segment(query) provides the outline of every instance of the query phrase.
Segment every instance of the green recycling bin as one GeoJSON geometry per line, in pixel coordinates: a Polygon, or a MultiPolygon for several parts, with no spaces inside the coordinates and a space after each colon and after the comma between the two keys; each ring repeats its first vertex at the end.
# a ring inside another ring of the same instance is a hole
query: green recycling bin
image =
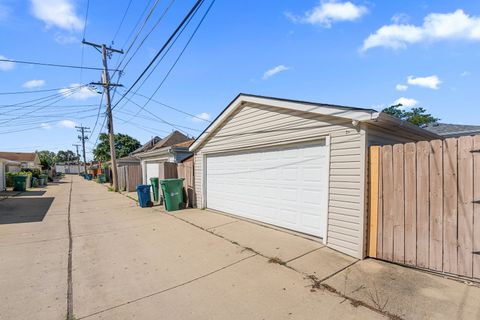
{"type": "Polygon", "coordinates": [[[167,211],[174,211],[178,210],[183,207],[183,179],[163,179],[165,180],[160,180],[160,184],[162,189],[163,197],[165,201],[165,206],[167,211]]]}
{"type": "Polygon", "coordinates": [[[16,175],[18,176],[14,176],[13,183],[14,181],[14,191],[26,191],[27,182],[28,176],[26,175],[16,175]]]}
{"type": "Polygon", "coordinates": [[[159,200],[159,178],[157,177],[153,177],[149,179],[151,180],[150,181],[152,186],[153,192],[153,197],[155,202],[158,202],[159,200]]]}
{"type": "Polygon", "coordinates": [[[39,183],[38,178],[34,177],[32,177],[32,187],[38,187],[39,185],[39,183]]]}
{"type": "Polygon", "coordinates": [[[44,185],[47,185],[48,183],[48,175],[44,174],[40,174],[42,175],[39,175],[39,177],[44,179],[44,185]]]}
{"type": "Polygon", "coordinates": [[[106,183],[106,174],[102,173],[103,174],[97,174],[98,182],[99,183],[106,183]]]}

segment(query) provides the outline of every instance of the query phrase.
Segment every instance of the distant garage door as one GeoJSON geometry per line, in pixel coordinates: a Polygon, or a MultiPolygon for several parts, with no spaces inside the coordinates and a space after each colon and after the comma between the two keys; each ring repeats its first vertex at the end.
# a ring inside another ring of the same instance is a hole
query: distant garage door
{"type": "Polygon", "coordinates": [[[328,171],[328,146],[322,145],[310,145],[306,146],[211,156],[207,156],[206,163],[206,204],[208,208],[252,219],[316,236],[323,237],[326,222],[328,171]]]}
{"type": "Polygon", "coordinates": [[[155,177],[159,178],[159,164],[158,162],[150,163],[147,162],[146,165],[146,176],[145,174],[146,180],[146,184],[150,184],[150,178],[155,177]]]}

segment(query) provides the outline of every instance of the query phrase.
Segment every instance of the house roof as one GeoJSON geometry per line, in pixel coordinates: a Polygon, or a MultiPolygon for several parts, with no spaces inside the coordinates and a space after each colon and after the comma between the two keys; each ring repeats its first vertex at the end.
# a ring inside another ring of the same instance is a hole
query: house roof
{"type": "Polygon", "coordinates": [[[153,156],[157,156],[161,154],[168,153],[172,149],[179,148],[183,148],[187,149],[195,141],[178,131],[174,131],[163,139],[157,143],[154,147],[147,151],[139,153],[134,156],[141,158],[153,156]]]}
{"type": "Polygon", "coordinates": [[[162,140],[160,137],[156,136],[155,136],[139,148],[135,150],[131,153],[132,155],[135,154],[147,151],[152,149],[156,144],[162,140]]]}
{"type": "Polygon", "coordinates": [[[240,93],[212,122],[199,136],[191,146],[189,151],[195,151],[216,129],[220,127],[222,123],[228,119],[228,117],[245,103],[249,103],[305,112],[321,114],[322,115],[350,119],[353,121],[381,124],[390,127],[400,128],[403,130],[422,136],[430,138],[441,138],[437,134],[423,129],[405,121],[400,120],[389,115],[370,108],[362,108],[305,101],[271,97],[240,93]]]}
{"type": "Polygon", "coordinates": [[[160,141],[151,149],[155,150],[185,142],[191,140],[191,139],[182,133],[176,130],[175,130],[160,141]]]}
{"type": "Polygon", "coordinates": [[[480,134],[480,126],[474,125],[451,124],[443,123],[434,123],[429,125],[424,128],[427,130],[433,132],[441,136],[446,137],[455,137],[465,135],[469,135],[480,134]]]}
{"type": "Polygon", "coordinates": [[[0,152],[0,158],[13,161],[25,161],[32,162],[36,160],[36,158],[37,154],[35,152],[31,153],[21,152],[0,152]]]}
{"type": "Polygon", "coordinates": [[[0,163],[4,163],[8,165],[8,164],[13,165],[20,165],[21,163],[17,161],[7,160],[9,159],[0,158],[0,163]]]}

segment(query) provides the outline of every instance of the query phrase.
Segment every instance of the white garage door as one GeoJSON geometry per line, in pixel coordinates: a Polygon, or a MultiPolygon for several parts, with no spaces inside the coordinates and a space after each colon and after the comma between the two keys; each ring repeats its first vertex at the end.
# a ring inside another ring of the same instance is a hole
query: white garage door
{"type": "Polygon", "coordinates": [[[146,163],[146,179],[145,183],[148,184],[150,184],[150,178],[155,177],[159,178],[159,164],[158,162],[156,163],[146,163]]]}
{"type": "Polygon", "coordinates": [[[244,153],[224,155],[208,156],[206,169],[207,207],[213,209],[279,226],[317,236],[323,237],[325,225],[327,193],[328,146],[322,145],[314,145],[244,153]]]}

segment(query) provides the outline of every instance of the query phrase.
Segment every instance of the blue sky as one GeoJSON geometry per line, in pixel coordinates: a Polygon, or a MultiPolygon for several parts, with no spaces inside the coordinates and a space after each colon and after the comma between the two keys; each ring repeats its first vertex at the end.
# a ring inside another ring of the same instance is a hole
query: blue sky
{"type": "MultiPolygon", "coordinates": [[[[154,99],[210,121],[240,92],[380,109],[400,100],[407,106],[423,106],[444,122],[480,125],[478,84],[480,73],[480,3],[473,1],[309,1],[257,1],[249,0],[235,1],[217,0],[196,35],[154,99]]],[[[100,54],[92,48],[80,45],[85,26],[85,37],[88,41],[111,44],[118,29],[113,47],[127,49],[129,36],[149,1],[132,1],[121,27],[120,23],[130,0],[104,1],[90,0],[88,19],[85,25],[86,0],[0,0],[0,56],[11,59],[79,65],[87,66],[101,67],[100,54]]],[[[101,95],[82,87],[67,97],[53,96],[53,100],[25,102],[58,94],[54,91],[30,94],[0,95],[0,150],[19,151],[73,149],[72,144],[78,142],[74,124],[94,127],[101,95]],[[43,106],[55,101],[56,97],[66,98],[39,110],[43,106]]],[[[143,143],[154,135],[164,136],[173,129],[171,123],[194,137],[209,123],[152,102],[145,107],[150,113],[144,111],[133,117],[139,110],[135,104],[125,101],[115,111],[115,131],[132,135],[143,143]],[[169,124],[159,121],[158,116],[169,124]]],[[[99,81],[100,71],[68,69],[0,63],[0,93],[30,90],[46,90],[99,81]]],[[[139,38],[143,38],[171,3],[170,9],[127,66],[120,82],[128,89],[195,1],[159,1],[139,38]]],[[[149,97],[165,76],[211,1],[206,0],[205,4],[162,62],[137,92],[149,97]]],[[[89,150],[93,146],[103,121],[102,115],[88,145],[89,150]]],[[[138,94],[128,97],[142,106],[147,101],[138,94]]],[[[111,68],[117,65],[119,57],[115,54],[109,62],[111,68]]]]}

